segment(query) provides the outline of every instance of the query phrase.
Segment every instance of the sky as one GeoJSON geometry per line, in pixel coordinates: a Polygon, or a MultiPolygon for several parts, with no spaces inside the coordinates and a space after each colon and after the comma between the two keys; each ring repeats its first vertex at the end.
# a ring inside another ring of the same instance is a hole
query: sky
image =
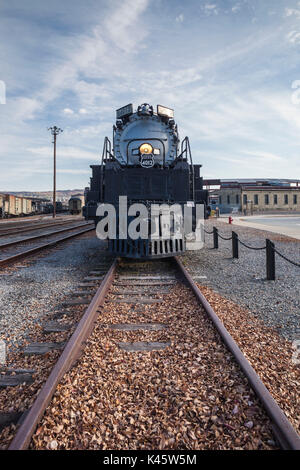
{"type": "Polygon", "coordinates": [[[111,137],[116,109],[130,103],[137,107],[140,103],[160,104],[174,109],[181,139],[189,135],[194,163],[202,163],[202,175],[206,178],[300,178],[300,0],[185,0],[51,0],[0,0],[0,191],[51,191],[53,174],[53,147],[49,127],[55,125],[64,129],[57,142],[57,189],[83,188],[88,185],[91,172],[89,165],[99,163],[105,135],[111,137]]]}

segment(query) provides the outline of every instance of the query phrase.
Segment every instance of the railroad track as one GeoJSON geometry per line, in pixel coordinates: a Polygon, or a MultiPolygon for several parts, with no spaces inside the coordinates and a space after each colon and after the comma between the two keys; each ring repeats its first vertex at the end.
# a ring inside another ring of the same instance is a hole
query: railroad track
{"type": "MultiPolygon", "coordinates": [[[[197,287],[179,259],[175,257],[172,261],[159,261],[143,263],[114,260],[107,272],[103,264],[80,284],[75,300],[70,302],[71,309],[85,302],[87,307],[47,379],[9,446],[10,450],[23,449],[192,449],[269,448],[274,438],[279,448],[300,450],[300,440],[298,435],[197,287]]],[[[67,318],[63,315],[61,325],[65,325],[67,318]]]]}
{"type": "Polygon", "coordinates": [[[37,223],[43,221],[49,221],[62,220],[73,217],[77,217],[67,212],[64,213],[56,213],[56,217],[54,218],[53,219],[53,214],[41,214],[30,216],[18,217],[20,216],[5,218],[0,217],[0,227],[5,226],[11,226],[19,224],[24,224],[28,223],[29,224],[37,222],[37,223]]]}
{"type": "Polygon", "coordinates": [[[69,224],[79,220],[71,217],[60,221],[56,220],[52,220],[47,223],[34,222],[29,224],[30,223],[24,224],[17,224],[13,226],[6,227],[6,228],[0,225],[0,237],[4,237],[18,235],[25,232],[36,231],[40,229],[49,228],[69,224]]]}
{"type": "Polygon", "coordinates": [[[0,268],[6,266],[10,265],[24,258],[26,258],[43,250],[55,246],[60,243],[95,229],[94,224],[84,222],[73,224],[69,223],[67,227],[52,231],[48,231],[45,233],[40,233],[36,235],[15,240],[7,241],[4,243],[0,244],[0,268]],[[48,239],[47,243],[37,243],[43,239],[48,239]],[[72,232],[61,237],[60,235],[66,232],[72,232]]]}

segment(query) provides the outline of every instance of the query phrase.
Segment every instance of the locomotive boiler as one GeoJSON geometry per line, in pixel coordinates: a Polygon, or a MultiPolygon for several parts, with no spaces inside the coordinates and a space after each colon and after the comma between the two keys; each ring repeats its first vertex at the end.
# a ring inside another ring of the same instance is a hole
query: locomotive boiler
{"type": "MultiPolygon", "coordinates": [[[[104,215],[99,209],[105,204],[111,204],[115,210],[117,223],[115,235],[109,237],[109,250],[119,256],[137,258],[156,258],[180,254],[186,250],[188,243],[185,232],[174,234],[174,220],[170,225],[170,235],[166,238],[163,232],[163,211],[155,220],[153,229],[153,221],[149,215],[149,234],[132,239],[127,231],[120,230],[121,211],[120,200],[122,199],[122,211],[128,211],[133,204],[142,204],[150,210],[153,206],[164,207],[176,206],[182,208],[186,206],[191,207],[193,229],[196,222],[196,205],[202,205],[204,214],[207,214],[208,193],[203,188],[203,181],[199,171],[202,165],[193,163],[188,136],[180,142],[177,125],[174,120],[174,113],[172,109],[157,104],[156,113],[151,105],[144,103],[134,111],[132,103],[116,110],[116,123],[113,127],[113,143],[105,136],[101,164],[91,165],[92,171],[90,186],[85,192],[85,205],[82,212],[86,219],[93,219],[96,224],[103,219],[104,215]],[[154,229],[156,236],[152,237],[154,229]]],[[[126,223],[128,228],[132,220],[132,216],[127,216],[126,223]]]]}

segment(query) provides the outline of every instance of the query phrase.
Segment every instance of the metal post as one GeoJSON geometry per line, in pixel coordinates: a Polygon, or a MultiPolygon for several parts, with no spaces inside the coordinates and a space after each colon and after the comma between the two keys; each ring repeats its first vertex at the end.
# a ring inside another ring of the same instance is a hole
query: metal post
{"type": "Polygon", "coordinates": [[[54,142],[53,140],[54,146],[54,162],[53,179],[53,218],[57,217],[56,216],[56,134],[54,134],[54,142]]]}
{"type": "Polygon", "coordinates": [[[53,175],[53,218],[57,217],[56,216],[56,138],[58,134],[63,132],[64,131],[56,126],[54,126],[47,129],[50,130],[54,138],[53,142],[54,146],[54,159],[53,170],[54,168],[53,175]]]}
{"type": "Polygon", "coordinates": [[[236,232],[232,231],[232,254],[233,258],[239,258],[238,245],[238,236],[236,232]]]}
{"type": "Polygon", "coordinates": [[[218,229],[215,227],[213,227],[213,237],[214,245],[214,249],[218,249],[218,229]]]}
{"type": "Polygon", "coordinates": [[[275,280],[275,252],[274,247],[275,249],[274,243],[272,242],[268,239],[266,239],[266,272],[267,280],[275,280]]]}

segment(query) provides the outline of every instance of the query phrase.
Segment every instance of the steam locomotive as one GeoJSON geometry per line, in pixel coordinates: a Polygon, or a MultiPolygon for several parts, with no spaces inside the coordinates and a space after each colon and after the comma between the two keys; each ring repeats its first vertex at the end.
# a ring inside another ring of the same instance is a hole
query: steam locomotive
{"type": "MultiPolygon", "coordinates": [[[[203,189],[203,180],[200,174],[201,165],[193,163],[188,136],[180,142],[177,125],[174,120],[174,110],[157,104],[156,113],[151,105],[144,103],[134,112],[132,103],[116,110],[116,123],[113,127],[113,146],[108,137],[105,136],[101,165],[91,165],[92,175],[89,188],[85,189],[85,205],[82,212],[86,219],[93,219],[96,224],[104,218],[104,213],[98,211],[104,203],[112,205],[116,214],[116,233],[109,237],[109,250],[118,256],[136,258],[156,258],[180,254],[187,249],[188,242],[185,234],[174,233],[174,220],[167,239],[163,234],[163,220],[162,213],[155,218],[153,230],[153,218],[149,217],[149,228],[147,236],[140,236],[135,239],[130,238],[126,229],[124,234],[124,220],[119,203],[122,198],[122,210],[128,211],[133,204],[141,203],[150,210],[153,205],[176,205],[182,208],[187,205],[192,208],[193,230],[196,223],[196,205],[202,204],[205,217],[207,213],[208,192],[203,189]],[[122,218],[123,230],[119,229],[122,218]],[[152,237],[154,229],[156,236],[152,237]]],[[[127,230],[134,217],[127,216],[125,224],[127,230]]]]}

